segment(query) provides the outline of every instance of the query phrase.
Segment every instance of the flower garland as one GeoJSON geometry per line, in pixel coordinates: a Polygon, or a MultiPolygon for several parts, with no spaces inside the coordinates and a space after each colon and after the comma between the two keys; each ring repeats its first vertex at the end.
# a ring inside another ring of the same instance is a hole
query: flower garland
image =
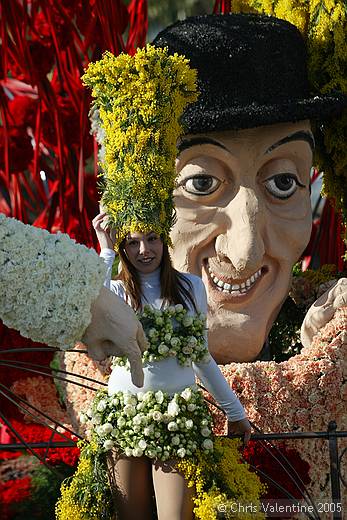
{"type": "MultiPolygon", "coordinates": [[[[161,360],[170,357],[175,357],[180,365],[186,366],[190,366],[191,362],[196,362],[203,361],[209,354],[205,335],[206,331],[206,316],[201,313],[191,317],[181,303],[174,306],[170,306],[163,310],[154,309],[149,305],[145,305],[143,311],[138,316],[148,340],[149,347],[142,355],[143,363],[161,360]]],[[[130,366],[126,357],[118,357],[113,359],[112,366],[130,366]]]]}
{"type": "Polygon", "coordinates": [[[7,326],[19,330],[22,336],[56,347],[65,349],[73,347],[76,341],[80,339],[91,320],[90,307],[102,288],[105,275],[105,267],[103,262],[94,251],[76,243],[64,234],[51,234],[45,230],[24,224],[0,213],[0,278],[4,296],[0,300],[0,317],[7,326]]]}
{"type": "MultiPolygon", "coordinates": [[[[275,16],[296,25],[307,41],[309,75],[311,84],[316,91],[325,94],[335,89],[347,94],[347,82],[346,78],[347,60],[347,12],[344,0],[280,0],[233,0],[232,5],[232,12],[255,12],[275,16]]],[[[324,182],[323,191],[325,195],[334,199],[336,207],[341,210],[346,225],[347,219],[347,150],[346,146],[347,124],[347,110],[343,114],[324,124],[324,147],[317,143],[316,158],[318,169],[324,172],[324,182]]]]}
{"type": "Polygon", "coordinates": [[[91,421],[95,439],[105,452],[115,447],[121,450],[127,456],[157,458],[164,461],[169,459],[190,456],[197,450],[208,452],[213,449],[212,434],[212,420],[201,392],[188,387],[180,393],[170,396],[166,393],[161,391],[150,391],[133,394],[121,391],[109,397],[106,390],[98,391],[91,407],[85,414],[81,416],[82,422],[91,421]]]}
{"type": "MultiPolygon", "coordinates": [[[[239,450],[241,441],[224,438],[216,438],[213,443],[213,451],[196,451],[193,457],[183,457],[175,463],[176,469],[183,474],[187,481],[189,487],[194,487],[195,493],[193,497],[194,505],[194,512],[196,520],[218,520],[218,506],[222,506],[226,512],[225,518],[238,518],[256,520],[264,519],[264,515],[260,511],[259,499],[266,492],[267,487],[261,483],[257,475],[249,470],[249,465],[241,461],[239,450]],[[239,502],[252,503],[259,512],[250,514],[244,513],[236,514],[231,507],[235,500],[239,502]]],[[[61,489],[61,496],[56,506],[56,520],[95,520],[101,518],[108,520],[115,517],[111,500],[111,490],[107,475],[107,469],[105,455],[105,449],[94,438],[89,445],[84,443],[81,450],[81,457],[76,474],[71,478],[65,480],[61,489]]]]}
{"type": "Polygon", "coordinates": [[[176,55],[170,56],[167,49],[161,49],[148,45],[133,56],[122,54],[116,57],[109,52],[105,52],[101,60],[90,64],[82,79],[84,84],[92,88],[92,94],[95,99],[93,107],[99,111],[104,137],[105,156],[102,165],[105,176],[104,192],[101,202],[108,212],[110,225],[116,229],[116,248],[128,232],[137,231],[147,232],[154,231],[160,235],[166,243],[170,243],[169,233],[174,221],[173,193],[176,175],[175,169],[176,141],[182,131],[179,119],[187,104],[197,99],[196,84],[196,71],[189,68],[189,61],[182,56],[176,55]]]}
{"type": "Polygon", "coordinates": [[[266,517],[260,511],[259,499],[266,490],[266,486],[262,485],[256,474],[250,471],[247,463],[241,463],[239,450],[241,442],[237,439],[217,438],[214,441],[214,448],[212,454],[207,455],[198,451],[192,460],[187,458],[177,462],[176,467],[184,476],[188,483],[188,487],[194,487],[195,493],[193,500],[195,505],[194,512],[196,520],[216,520],[221,517],[217,512],[222,511],[226,518],[261,519],[266,517]],[[235,504],[235,500],[240,503],[254,504],[257,512],[235,514],[232,504],[235,504]]]}

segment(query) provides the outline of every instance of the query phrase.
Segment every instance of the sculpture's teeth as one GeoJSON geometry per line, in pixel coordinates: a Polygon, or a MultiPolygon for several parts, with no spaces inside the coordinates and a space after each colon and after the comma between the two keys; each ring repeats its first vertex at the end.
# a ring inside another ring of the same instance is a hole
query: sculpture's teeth
{"type": "Polygon", "coordinates": [[[208,264],[208,270],[210,274],[212,280],[216,287],[219,291],[235,295],[244,294],[251,288],[261,275],[261,269],[260,269],[243,282],[240,284],[231,284],[223,281],[217,277],[208,264]]]}

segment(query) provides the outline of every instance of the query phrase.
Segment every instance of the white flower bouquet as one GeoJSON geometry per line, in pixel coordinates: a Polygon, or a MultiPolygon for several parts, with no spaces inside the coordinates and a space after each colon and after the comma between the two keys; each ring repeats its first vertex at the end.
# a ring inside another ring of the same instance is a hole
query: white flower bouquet
{"type": "Polygon", "coordinates": [[[188,457],[198,450],[208,453],[213,450],[212,431],[212,421],[206,404],[200,391],[189,387],[171,396],[161,391],[150,391],[133,394],[126,392],[118,392],[110,397],[105,389],[98,392],[91,407],[82,418],[83,422],[90,421],[99,446],[105,451],[115,448],[128,456],[139,457],[143,455],[153,459],[167,460],[188,457]]]}
{"type": "MultiPolygon", "coordinates": [[[[196,362],[202,361],[208,354],[208,349],[205,335],[206,333],[206,316],[201,313],[193,316],[188,314],[188,311],[180,304],[170,306],[163,310],[155,309],[149,305],[145,305],[142,313],[137,314],[147,337],[149,345],[148,349],[142,355],[143,362],[149,362],[156,361],[170,357],[176,357],[178,363],[184,366],[196,362]]],[[[113,366],[129,366],[128,360],[124,357],[118,357],[113,359],[113,366]]]]}
{"type": "Polygon", "coordinates": [[[56,347],[66,349],[74,346],[75,341],[80,340],[91,319],[91,304],[97,297],[103,284],[105,273],[105,265],[93,249],[77,244],[65,234],[51,234],[45,230],[28,225],[0,213],[0,280],[1,284],[0,317],[6,325],[19,331],[22,336],[56,347]]]}

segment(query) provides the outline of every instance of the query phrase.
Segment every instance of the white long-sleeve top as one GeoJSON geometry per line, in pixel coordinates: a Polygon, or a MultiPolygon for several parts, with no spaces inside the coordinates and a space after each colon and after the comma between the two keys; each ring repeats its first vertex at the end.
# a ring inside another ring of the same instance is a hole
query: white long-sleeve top
{"type": "MultiPolygon", "coordinates": [[[[226,381],[214,359],[210,354],[206,361],[191,364],[191,366],[181,366],[175,358],[171,357],[161,360],[145,363],[143,367],[144,373],[144,384],[142,388],[135,387],[131,380],[130,371],[125,367],[117,366],[113,368],[108,385],[108,392],[111,396],[118,391],[128,391],[132,393],[161,390],[171,394],[182,391],[187,387],[196,386],[195,377],[196,375],[203,385],[225,411],[229,421],[237,421],[246,417],[246,413],[237,397],[226,381]]],[[[160,269],[148,274],[140,274],[142,294],[142,305],[149,304],[155,308],[160,309],[162,305],[160,281],[160,269]]],[[[107,269],[105,286],[128,303],[123,283],[119,280],[111,280],[112,266],[116,255],[112,249],[102,249],[100,256],[104,259],[107,269]]],[[[183,273],[185,277],[189,280],[192,285],[197,311],[207,314],[207,300],[205,288],[201,279],[195,275],[183,273]]],[[[195,314],[195,311],[187,301],[189,314],[195,314]]]]}

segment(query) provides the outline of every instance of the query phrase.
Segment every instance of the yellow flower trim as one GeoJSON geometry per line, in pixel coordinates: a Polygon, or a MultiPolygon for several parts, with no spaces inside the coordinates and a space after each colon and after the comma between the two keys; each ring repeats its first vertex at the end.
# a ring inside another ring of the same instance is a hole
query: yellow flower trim
{"type": "Polygon", "coordinates": [[[73,476],[63,481],[61,488],[61,496],[57,502],[55,511],[57,520],[99,520],[102,518],[105,520],[111,520],[112,516],[112,509],[110,491],[106,474],[105,463],[100,462],[100,452],[97,444],[94,440],[89,443],[82,441],[77,444],[81,449],[81,453],[77,470],[73,476]]]}
{"type": "MultiPolygon", "coordinates": [[[[347,80],[346,76],[347,64],[347,13],[346,0],[236,0],[232,4],[232,12],[250,12],[271,15],[288,21],[297,26],[307,41],[309,78],[315,91],[325,94],[335,89],[347,94],[347,80]]],[[[324,150],[318,144],[315,162],[318,169],[324,173],[323,194],[334,199],[336,208],[341,210],[346,225],[347,221],[347,149],[346,145],[347,125],[347,110],[342,115],[324,124],[324,150]]]]}
{"type": "Polygon", "coordinates": [[[219,437],[214,440],[214,449],[212,455],[205,455],[200,452],[194,458],[186,458],[176,463],[177,469],[184,475],[189,487],[194,487],[195,491],[194,500],[194,512],[196,520],[217,520],[219,509],[222,505],[225,518],[239,518],[256,520],[266,518],[260,511],[260,504],[259,500],[266,490],[266,486],[261,483],[257,475],[250,471],[248,463],[241,463],[239,450],[240,440],[219,437]],[[242,511],[235,512],[234,502],[254,505],[252,511],[242,511]]]}
{"type": "Polygon", "coordinates": [[[197,99],[196,78],[196,71],[189,67],[189,60],[176,54],[171,56],[166,48],[161,49],[148,45],[133,56],[121,54],[117,57],[106,51],[101,60],[90,64],[82,79],[85,85],[91,87],[95,107],[99,110],[101,125],[105,132],[104,142],[105,156],[101,165],[105,176],[104,189],[102,203],[108,213],[110,225],[116,229],[116,249],[128,232],[138,231],[147,232],[152,230],[159,234],[166,243],[170,244],[169,232],[174,222],[173,192],[176,178],[175,165],[177,140],[183,131],[179,120],[186,106],[197,99]]]}

